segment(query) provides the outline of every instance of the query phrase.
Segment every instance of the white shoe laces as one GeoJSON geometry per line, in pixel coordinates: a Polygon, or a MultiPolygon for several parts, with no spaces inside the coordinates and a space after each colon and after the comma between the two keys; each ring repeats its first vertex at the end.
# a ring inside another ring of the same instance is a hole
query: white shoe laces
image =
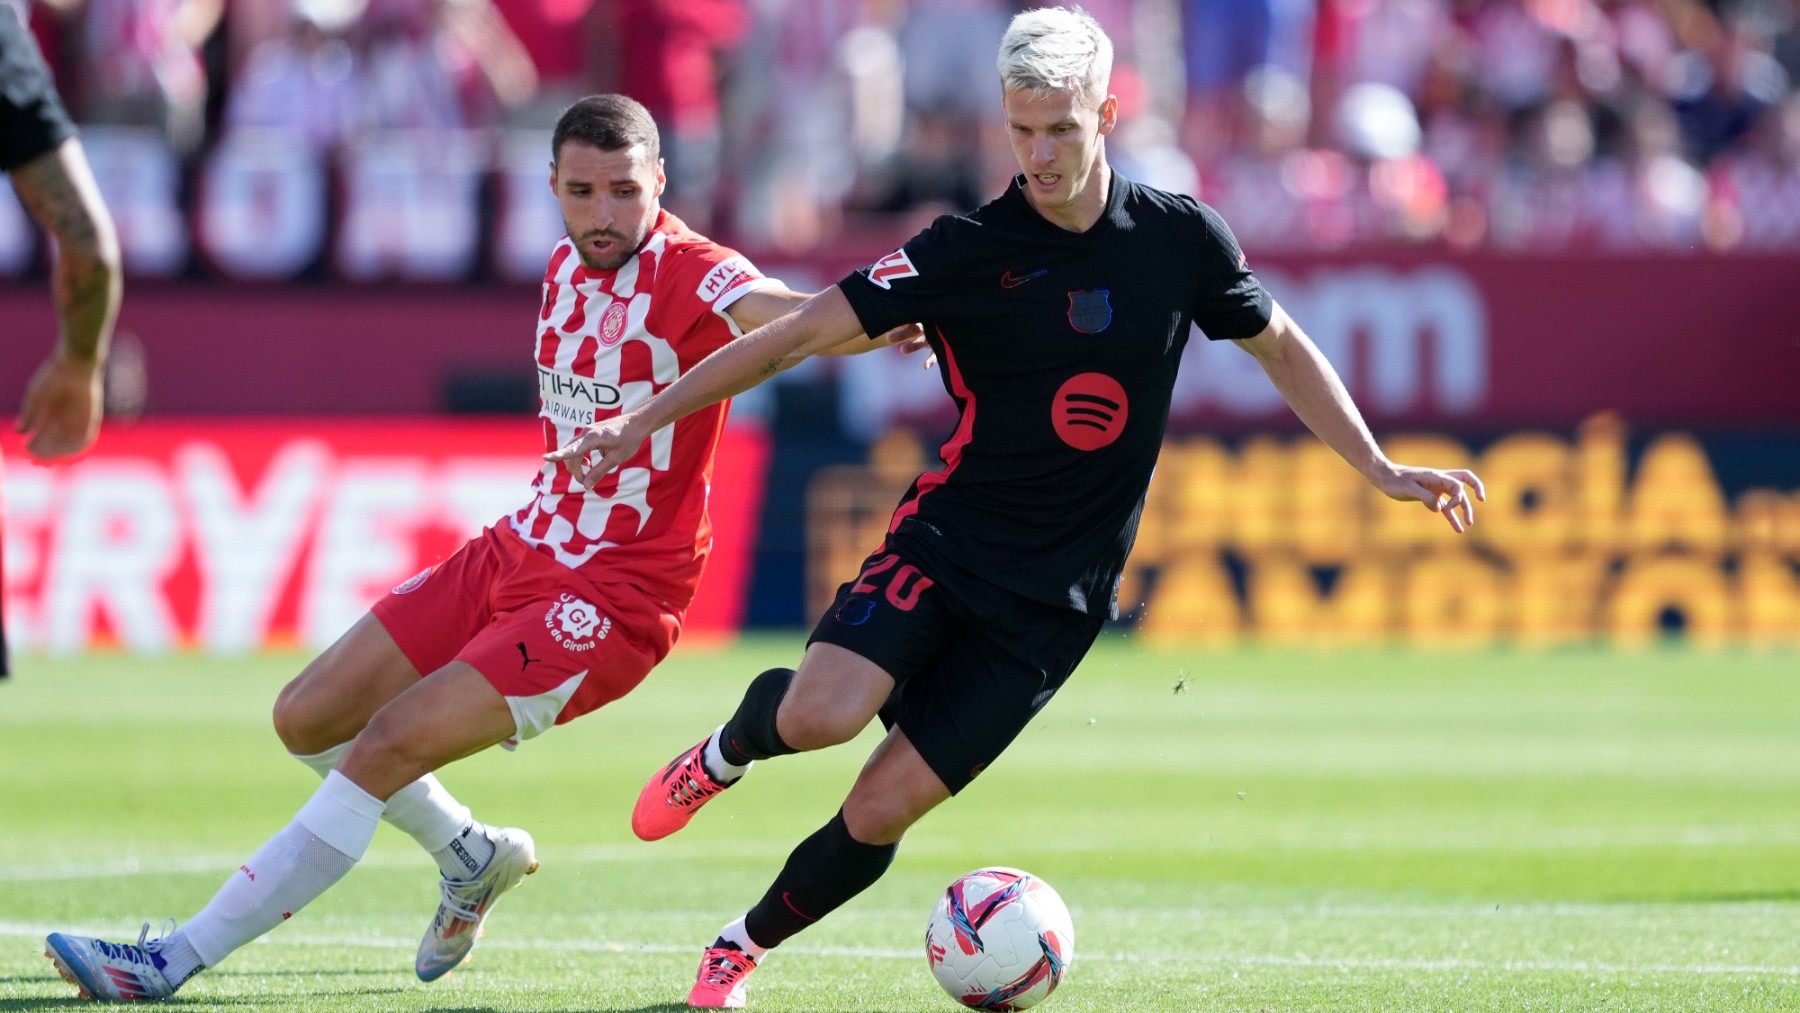
{"type": "Polygon", "coordinates": [[[152,924],[146,921],[140,931],[137,943],[138,948],[146,953],[157,953],[162,949],[164,942],[176,927],[176,921],[172,916],[165,919],[155,940],[147,939],[152,924]]]}
{"type": "Polygon", "coordinates": [[[453,881],[446,879],[440,879],[441,902],[443,910],[456,918],[471,922],[478,922],[483,915],[472,906],[479,904],[487,886],[480,878],[466,881],[453,881]]]}

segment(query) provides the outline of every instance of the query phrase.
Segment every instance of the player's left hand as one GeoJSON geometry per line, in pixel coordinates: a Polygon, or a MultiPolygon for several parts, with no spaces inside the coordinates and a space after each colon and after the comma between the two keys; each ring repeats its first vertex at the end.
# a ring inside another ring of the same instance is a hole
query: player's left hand
{"type": "Polygon", "coordinates": [[[92,445],[100,427],[103,402],[103,370],[98,363],[86,363],[57,354],[40,366],[28,384],[17,423],[17,431],[28,434],[26,446],[30,455],[41,461],[53,461],[78,454],[92,445]]]}
{"type": "Polygon", "coordinates": [[[927,339],[922,325],[915,323],[898,327],[880,336],[879,341],[884,344],[897,346],[903,354],[927,353],[923,368],[928,370],[936,366],[936,356],[927,339]]]}
{"type": "Polygon", "coordinates": [[[1403,501],[1420,501],[1428,510],[1441,513],[1456,533],[1465,532],[1474,522],[1473,500],[1485,500],[1485,489],[1477,475],[1467,469],[1443,470],[1394,464],[1388,470],[1373,479],[1375,485],[1390,498],[1403,501]]]}
{"type": "Polygon", "coordinates": [[[575,484],[590,490],[599,479],[617,468],[635,455],[644,438],[636,433],[633,414],[626,414],[588,426],[573,442],[542,456],[544,461],[563,465],[568,469],[575,484]]]}
{"type": "Polygon", "coordinates": [[[876,342],[880,344],[897,346],[903,354],[910,354],[930,350],[930,346],[921,323],[909,323],[893,329],[879,336],[876,342]]]}

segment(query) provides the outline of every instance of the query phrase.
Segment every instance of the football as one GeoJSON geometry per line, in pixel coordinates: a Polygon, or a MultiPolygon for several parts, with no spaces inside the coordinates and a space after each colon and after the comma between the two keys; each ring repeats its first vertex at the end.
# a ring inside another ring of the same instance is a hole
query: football
{"type": "Polygon", "coordinates": [[[946,889],[928,920],[926,946],[928,965],[936,980],[951,996],[969,1008],[992,1010],[1024,1010],[1046,999],[1064,978],[1075,954],[1072,920],[1060,896],[1047,882],[1022,870],[990,866],[961,876],[946,889]]]}

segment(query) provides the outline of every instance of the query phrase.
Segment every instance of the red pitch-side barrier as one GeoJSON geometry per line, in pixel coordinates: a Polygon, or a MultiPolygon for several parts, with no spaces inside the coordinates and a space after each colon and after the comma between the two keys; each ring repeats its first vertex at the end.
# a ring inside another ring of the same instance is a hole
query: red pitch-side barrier
{"type": "MultiPolygon", "coordinates": [[[[73,464],[46,469],[28,463],[7,420],[4,523],[8,637],[15,649],[76,650],[111,644],[142,652],[192,647],[221,653],[328,644],[385,591],[454,549],[462,540],[523,504],[539,463],[536,419],[484,420],[286,418],[170,421],[107,427],[92,452],[73,464]]],[[[686,625],[688,638],[732,634],[741,623],[768,452],[768,436],[751,424],[729,426],[717,459],[711,503],[715,548],[686,625]]]]}

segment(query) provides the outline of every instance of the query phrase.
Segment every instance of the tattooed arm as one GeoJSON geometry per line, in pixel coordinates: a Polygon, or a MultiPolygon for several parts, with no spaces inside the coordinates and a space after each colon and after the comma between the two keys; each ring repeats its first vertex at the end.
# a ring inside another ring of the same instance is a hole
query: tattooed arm
{"type": "Polygon", "coordinates": [[[109,339],[122,295],[121,259],[114,227],[78,140],[72,139],[15,169],[11,182],[28,214],[56,239],[57,253],[53,284],[60,333],[57,348],[35,374],[27,387],[18,424],[19,431],[28,433],[27,450],[37,458],[49,460],[76,454],[91,444],[98,430],[102,406],[101,378],[109,339]]]}

